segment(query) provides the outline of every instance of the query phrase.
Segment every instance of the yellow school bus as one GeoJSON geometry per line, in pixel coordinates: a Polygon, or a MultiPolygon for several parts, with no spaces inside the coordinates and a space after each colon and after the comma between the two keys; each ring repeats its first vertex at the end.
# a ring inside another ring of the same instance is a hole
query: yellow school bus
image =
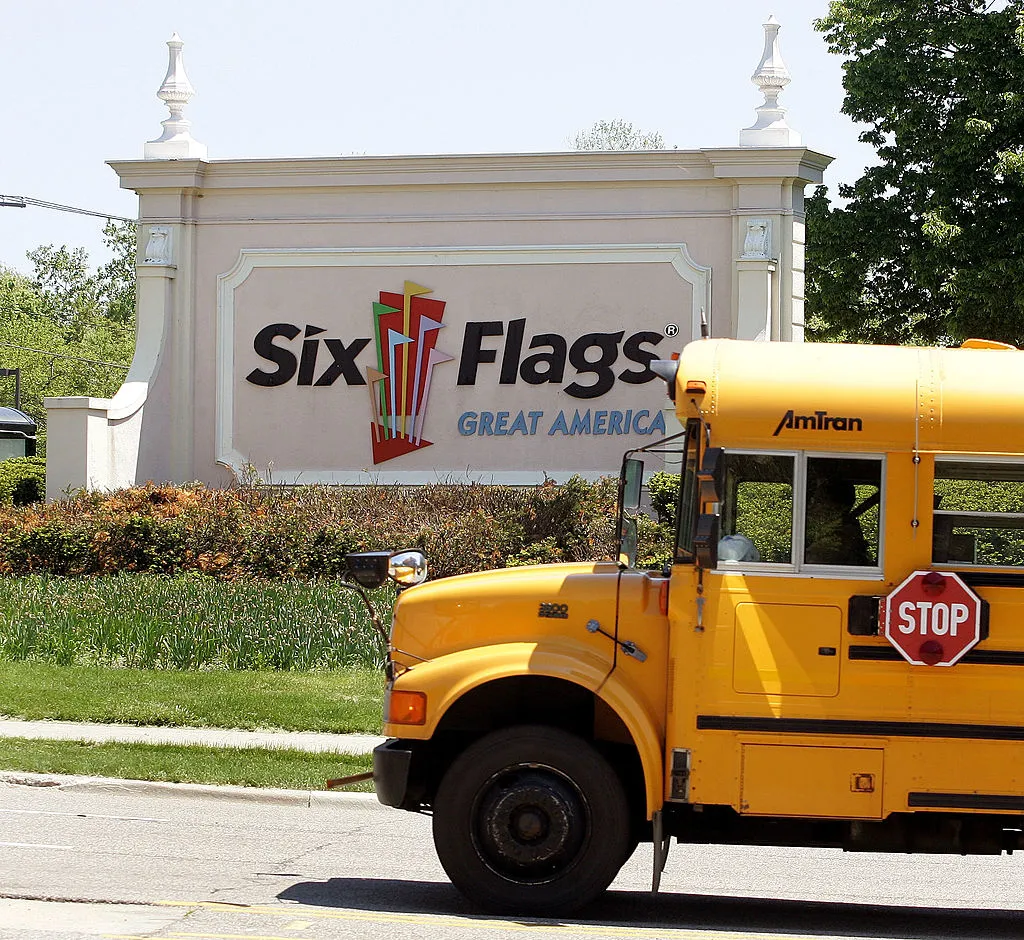
{"type": "Polygon", "coordinates": [[[375,784],[382,803],[432,815],[436,852],[453,883],[480,907],[496,911],[552,916],[579,907],[602,892],[640,842],[651,842],[656,891],[670,842],[837,847],[852,851],[1000,854],[1024,845],[1024,352],[981,340],[953,349],[700,340],[685,347],[678,361],[651,364],[667,381],[683,433],[626,456],[620,490],[622,550],[618,561],[507,569],[424,583],[400,593],[391,630],[383,744],[375,753],[375,784]],[[674,559],[660,571],[638,570],[633,564],[641,464],[660,468],[670,450],[680,469],[674,559]]]}

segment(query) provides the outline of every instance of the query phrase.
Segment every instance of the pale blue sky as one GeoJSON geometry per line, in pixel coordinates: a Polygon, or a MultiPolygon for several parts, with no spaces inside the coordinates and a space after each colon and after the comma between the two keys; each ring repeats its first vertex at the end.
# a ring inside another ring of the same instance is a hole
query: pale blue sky
{"type": "MultiPolygon", "coordinates": [[[[160,3],[131,0],[0,0],[4,38],[0,61],[0,84],[5,90],[4,138],[0,147],[0,191],[133,217],[136,197],[122,190],[105,160],[141,158],[144,141],[158,137],[167,111],[155,95],[167,66],[166,42],[176,30],[184,41],[185,66],[197,93],[186,113],[211,159],[352,154],[554,151],[569,149],[568,139],[597,120],[621,117],[681,148],[735,146],[740,129],[751,124],[761,97],[749,79],[763,51],[763,23],[772,12],[780,22],[782,51],[794,80],[780,100],[806,146],[837,157],[825,182],[855,180],[874,152],[856,141],[858,129],[842,114],[841,61],[830,55],[811,21],[827,9],[826,0],[630,0],[330,0],[170,0],[160,3]]],[[[25,251],[45,242],[87,247],[94,263],[101,259],[100,221],[37,208],[0,209],[0,264],[26,271],[25,251]]]]}

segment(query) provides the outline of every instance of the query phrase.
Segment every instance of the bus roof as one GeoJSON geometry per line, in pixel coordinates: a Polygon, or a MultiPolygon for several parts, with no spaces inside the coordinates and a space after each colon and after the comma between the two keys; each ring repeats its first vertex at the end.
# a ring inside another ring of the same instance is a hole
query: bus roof
{"type": "Polygon", "coordinates": [[[1024,353],[1011,347],[978,345],[961,348],[902,347],[848,344],[762,342],[710,339],[692,342],[683,349],[676,378],[677,413],[682,421],[701,412],[711,426],[714,445],[766,449],[880,452],[907,451],[1024,455],[1024,353]]]}

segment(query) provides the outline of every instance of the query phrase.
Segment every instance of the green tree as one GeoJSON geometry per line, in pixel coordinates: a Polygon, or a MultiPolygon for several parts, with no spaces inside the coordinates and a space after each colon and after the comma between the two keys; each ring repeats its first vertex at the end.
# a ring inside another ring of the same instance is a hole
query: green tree
{"type": "Polygon", "coordinates": [[[619,118],[610,121],[598,120],[589,128],[579,132],[569,141],[572,149],[579,151],[594,151],[657,150],[666,149],[661,133],[644,131],[634,127],[631,123],[619,118]]]}
{"type": "MultiPolygon", "coordinates": [[[[28,254],[33,270],[29,277],[0,267],[0,367],[21,369],[22,408],[36,421],[44,442],[46,418],[43,397],[77,396],[110,397],[120,387],[134,351],[135,259],[135,226],[107,223],[103,236],[113,258],[93,273],[85,250],[43,245],[28,254]]],[[[0,384],[0,404],[13,404],[13,391],[0,384]]]]}
{"type": "Polygon", "coordinates": [[[90,269],[88,256],[84,248],[70,249],[66,246],[56,247],[52,245],[40,246],[26,255],[33,266],[32,283],[41,298],[45,315],[54,320],[69,325],[102,318],[126,325],[134,324],[136,243],[135,224],[108,221],[103,231],[103,241],[112,254],[111,259],[94,273],[90,269]]]}
{"type": "Polygon", "coordinates": [[[137,226],[133,223],[108,221],[103,231],[104,244],[111,252],[110,260],[98,268],[96,278],[100,297],[105,309],[105,317],[114,322],[134,327],[135,319],[135,302],[137,247],[137,226]]]}
{"type": "Polygon", "coordinates": [[[95,279],[89,272],[87,253],[84,248],[70,249],[66,246],[45,245],[28,252],[27,256],[33,267],[32,285],[38,294],[42,303],[44,316],[56,322],[70,324],[82,317],[94,317],[98,312],[99,304],[95,279]]]}
{"type": "Polygon", "coordinates": [[[39,295],[27,277],[12,270],[0,267],[0,323],[22,316],[37,316],[41,314],[42,303],[39,295]]]}
{"type": "Polygon", "coordinates": [[[860,138],[876,148],[879,160],[856,183],[838,188],[845,205],[831,205],[822,187],[808,200],[807,311],[811,338],[887,342],[953,342],[973,335],[1024,344],[1024,139],[1024,0],[903,0],[833,0],[826,16],[816,21],[832,52],[846,57],[843,112],[868,126],[860,138]]]}

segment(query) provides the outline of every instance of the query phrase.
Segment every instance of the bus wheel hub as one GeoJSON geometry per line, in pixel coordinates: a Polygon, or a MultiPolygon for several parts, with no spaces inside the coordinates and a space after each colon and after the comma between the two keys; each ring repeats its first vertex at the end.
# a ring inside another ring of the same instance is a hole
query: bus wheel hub
{"type": "Polygon", "coordinates": [[[573,860],[580,846],[586,828],[580,796],[571,783],[552,773],[540,771],[505,773],[493,782],[480,805],[480,848],[495,869],[554,871],[573,860]]]}

